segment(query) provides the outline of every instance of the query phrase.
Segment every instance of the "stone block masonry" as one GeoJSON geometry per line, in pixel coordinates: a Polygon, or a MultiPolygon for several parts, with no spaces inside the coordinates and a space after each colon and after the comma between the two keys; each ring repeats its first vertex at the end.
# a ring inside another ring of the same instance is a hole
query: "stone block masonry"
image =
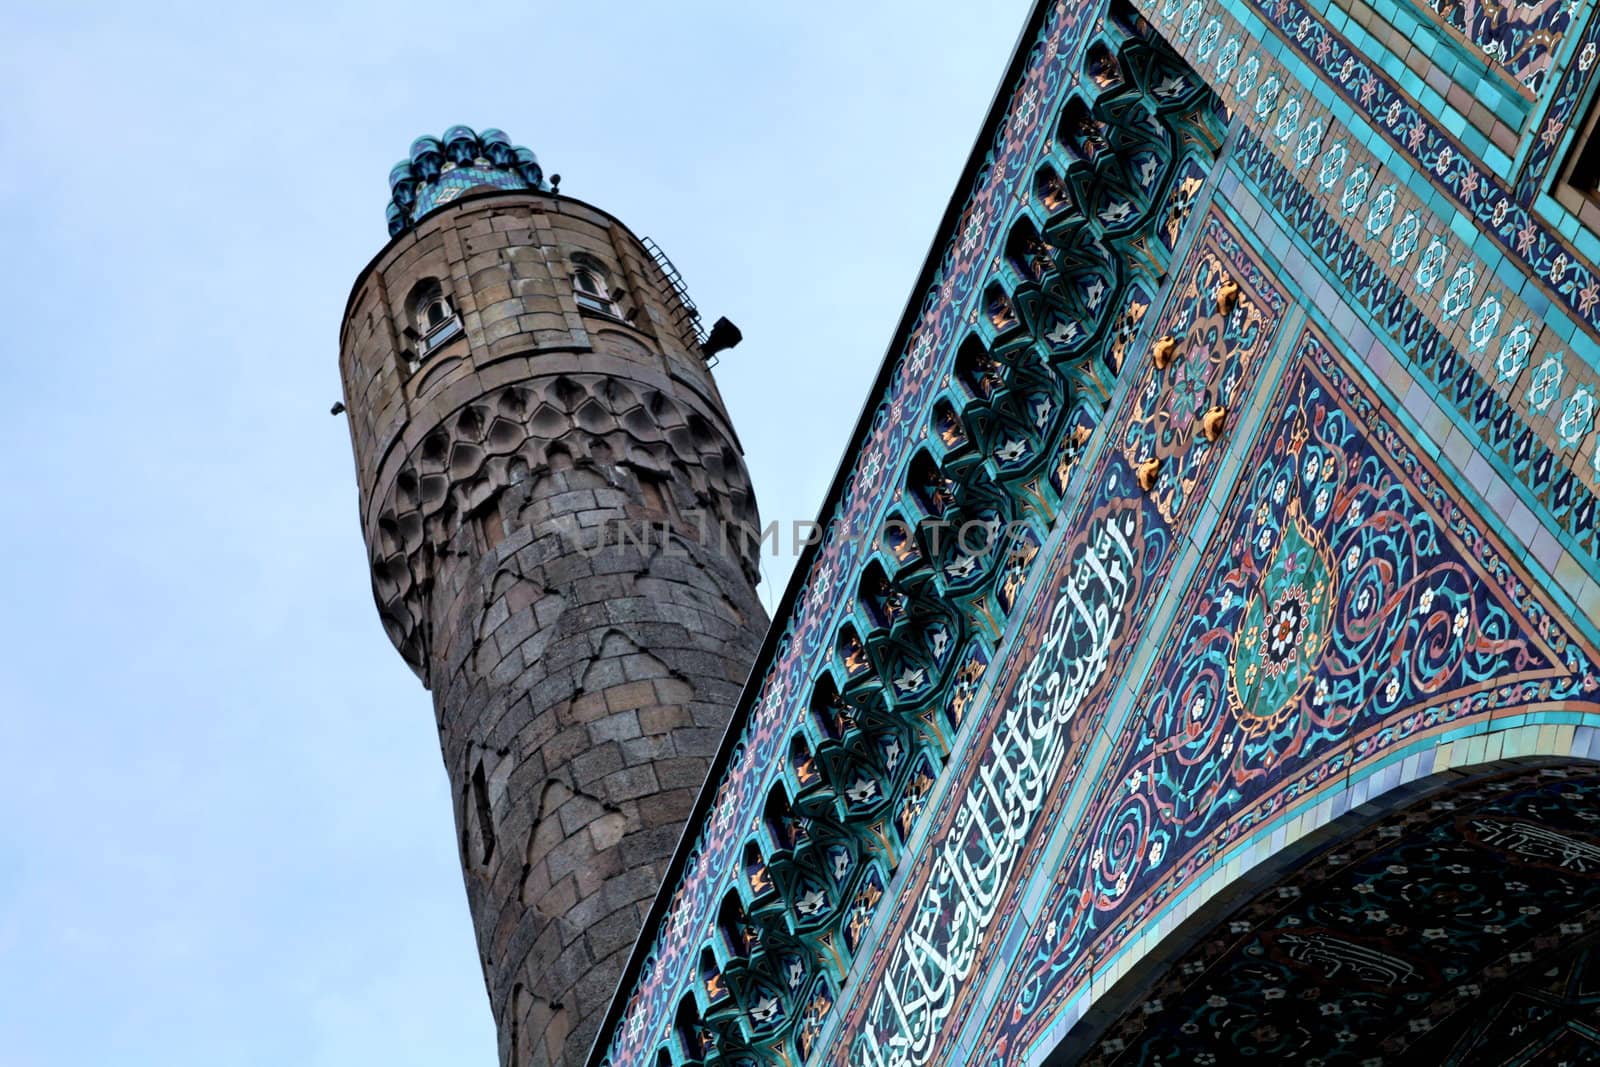
{"type": "Polygon", "coordinates": [[[678,297],[642,244],[614,218],[571,199],[538,192],[483,189],[435,208],[394,239],[356,281],[342,330],[341,358],[375,598],[391,639],[433,694],[441,746],[451,782],[466,885],[503,1063],[515,1067],[580,1062],[586,1053],[709,766],[767,622],[755,592],[755,546],[706,542],[703,526],[759,525],[739,446],[678,297]],[[649,539],[595,538],[606,527],[652,530],[649,539]]]}

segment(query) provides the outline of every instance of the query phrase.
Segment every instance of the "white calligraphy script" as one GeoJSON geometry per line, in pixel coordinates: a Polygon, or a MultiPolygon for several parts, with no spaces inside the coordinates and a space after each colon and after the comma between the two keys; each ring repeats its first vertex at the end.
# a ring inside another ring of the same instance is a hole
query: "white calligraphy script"
{"type": "Polygon", "coordinates": [[[1024,670],[1015,695],[995,729],[979,768],[962,796],[949,835],[937,849],[927,881],[913,903],[911,919],[882,977],[852,1059],[877,1067],[919,1067],[933,1056],[937,1036],[954,1006],[959,985],[966,979],[1066,754],[1068,726],[1107,665],[1133,583],[1132,513],[1095,522],[1057,595],[1040,649],[1024,670]]]}

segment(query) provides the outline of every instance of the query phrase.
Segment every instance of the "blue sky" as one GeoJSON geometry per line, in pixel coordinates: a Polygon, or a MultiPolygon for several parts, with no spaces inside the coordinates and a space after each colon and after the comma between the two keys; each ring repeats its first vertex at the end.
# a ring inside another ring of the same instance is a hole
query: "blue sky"
{"type": "MultiPolygon", "coordinates": [[[[562,190],[606,208],[666,247],[708,318],[730,315],[747,337],[717,371],[767,518],[813,517],[1028,7],[1023,0],[903,3],[547,4],[498,5],[32,5],[0,14],[0,274],[6,303],[0,361],[4,611],[0,620],[0,1066],[492,1064],[493,1038],[456,858],[450,808],[428,697],[385,640],[369,595],[345,420],[334,417],[338,320],[353,277],[383,244],[387,170],[415,136],[458,122],[503,128],[563,176],[562,190]]],[[[787,559],[768,563],[771,581],[786,581],[787,559]]]]}

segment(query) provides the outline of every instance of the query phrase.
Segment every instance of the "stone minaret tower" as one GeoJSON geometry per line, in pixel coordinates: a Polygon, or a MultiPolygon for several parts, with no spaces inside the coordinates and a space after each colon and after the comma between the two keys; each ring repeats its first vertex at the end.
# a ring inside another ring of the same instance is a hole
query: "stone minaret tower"
{"type": "Polygon", "coordinates": [[[740,448],[707,365],[696,313],[666,259],[606,212],[557,193],[528,149],[513,146],[501,131],[453,127],[440,139],[421,137],[391,174],[390,242],[357,278],[342,325],[340,365],[359,482],[361,516],[380,616],[394,644],[431,692],[453,793],[463,870],[504,1065],[581,1063],[698,792],[767,623],[755,593],[757,545],[720,532],[757,519],[740,448]]]}

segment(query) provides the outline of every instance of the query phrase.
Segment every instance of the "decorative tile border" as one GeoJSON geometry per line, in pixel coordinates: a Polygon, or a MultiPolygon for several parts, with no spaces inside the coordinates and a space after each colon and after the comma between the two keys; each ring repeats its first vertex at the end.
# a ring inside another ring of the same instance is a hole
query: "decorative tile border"
{"type": "MultiPolygon", "coordinates": [[[[1262,190],[1271,193],[1329,266],[1423,364],[1433,364],[1436,351],[1447,356],[1440,364],[1420,368],[1484,441],[1507,456],[1539,499],[1592,556],[1595,552],[1593,495],[1600,482],[1600,449],[1585,426],[1582,396],[1600,391],[1600,372],[1585,355],[1598,351],[1528,278],[1519,275],[1490,236],[1463,224],[1456,211],[1455,194],[1437,174],[1418,174],[1381,143],[1379,157],[1369,151],[1372,134],[1348,129],[1300,78],[1311,71],[1277,66],[1270,49],[1258,48],[1231,13],[1215,14],[1198,37],[1183,34],[1203,16],[1178,20],[1176,45],[1194,44],[1191,57],[1234,109],[1242,125],[1240,156],[1259,170],[1260,160],[1276,156],[1281,171],[1262,190]]],[[[1570,283],[1577,261],[1559,252],[1551,262],[1552,276],[1570,283]]],[[[1475,167],[1464,172],[1465,190],[1476,196],[1481,182],[1475,167]]]]}
{"type": "MultiPolygon", "coordinates": [[[[1217,91],[1227,99],[1239,97],[1216,68],[1199,55],[1201,38],[1184,28],[1224,11],[1250,10],[1252,20],[1260,18],[1315,76],[1336,90],[1342,100],[1367,121],[1384,142],[1413,162],[1477,227],[1532,276],[1593,335],[1600,339],[1600,276],[1569,242],[1538,219],[1528,204],[1430,116],[1422,112],[1413,99],[1300,0],[1251,0],[1227,5],[1191,0],[1186,8],[1177,0],[1139,0],[1138,5],[1204,77],[1215,78],[1217,91]]],[[[1277,50],[1254,38],[1246,52],[1257,62],[1277,50]]],[[[1567,123],[1571,117],[1552,114],[1547,122],[1567,123]]],[[[1586,52],[1591,66],[1596,57],[1586,52]]]]}
{"type": "MultiPolygon", "coordinates": [[[[1485,375],[1449,340],[1413,300],[1324,209],[1322,205],[1252,131],[1243,130],[1233,160],[1322,261],[1336,273],[1348,298],[1360,303],[1411,358],[1411,365],[1431,382],[1441,403],[1454,410],[1500,460],[1502,469],[1521,482],[1589,557],[1600,559],[1596,525],[1596,495],[1532,426],[1502,383],[1485,375]]],[[[1513,326],[1496,356],[1517,379],[1531,353],[1548,351],[1523,344],[1513,326]]],[[[1541,401],[1541,377],[1533,373],[1534,407],[1541,401]]],[[[1542,391],[1554,396],[1559,382],[1542,391]]]]}

